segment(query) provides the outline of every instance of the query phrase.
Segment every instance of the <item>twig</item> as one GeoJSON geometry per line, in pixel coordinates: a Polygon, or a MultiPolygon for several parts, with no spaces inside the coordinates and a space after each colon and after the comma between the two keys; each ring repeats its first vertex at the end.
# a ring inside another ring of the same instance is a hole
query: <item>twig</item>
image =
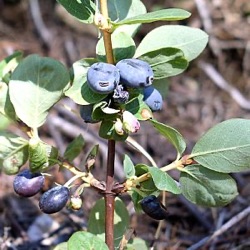
{"type": "Polygon", "coordinates": [[[209,242],[211,241],[222,234],[230,229],[237,223],[250,214],[250,206],[248,206],[248,207],[236,215],[232,218],[220,228],[214,232],[210,238],[209,237],[209,242]]]}
{"type": "Polygon", "coordinates": [[[205,0],[195,0],[195,3],[200,16],[201,17],[204,28],[207,33],[211,34],[212,28],[212,22],[209,9],[205,0]]]}
{"type": "Polygon", "coordinates": [[[53,117],[49,116],[48,115],[47,122],[48,128],[50,132],[50,134],[54,140],[59,150],[60,154],[60,155],[64,155],[63,154],[65,150],[65,144],[62,137],[61,133],[55,126],[52,120],[53,120],[53,117]]]}
{"type": "Polygon", "coordinates": [[[225,80],[219,72],[210,64],[203,62],[205,61],[200,61],[198,65],[216,85],[227,92],[240,106],[242,108],[249,110],[250,108],[250,100],[246,99],[241,93],[238,89],[235,88],[225,80]]]}
{"type": "Polygon", "coordinates": [[[198,249],[205,244],[209,243],[210,242],[230,229],[236,224],[250,214],[250,206],[248,206],[248,207],[236,215],[227,222],[217,230],[209,237],[210,236],[203,238],[203,239],[187,249],[188,250],[196,250],[198,249]]]}
{"type": "Polygon", "coordinates": [[[130,136],[126,139],[126,143],[142,154],[145,156],[152,165],[152,166],[157,167],[157,165],[153,158],[150,155],[142,146],[131,137],[130,136]]]}
{"type": "Polygon", "coordinates": [[[29,0],[30,9],[32,18],[34,22],[34,24],[44,44],[48,47],[52,39],[52,36],[50,32],[45,25],[42,18],[39,4],[38,0],[29,0]]]}

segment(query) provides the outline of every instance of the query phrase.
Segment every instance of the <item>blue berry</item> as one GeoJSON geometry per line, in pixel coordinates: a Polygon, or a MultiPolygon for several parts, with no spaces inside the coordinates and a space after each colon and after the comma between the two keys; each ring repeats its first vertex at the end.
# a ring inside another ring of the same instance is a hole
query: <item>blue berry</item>
{"type": "Polygon", "coordinates": [[[19,195],[25,197],[29,197],[33,196],[39,192],[42,188],[43,187],[45,178],[44,177],[41,173],[33,173],[29,171],[31,170],[26,169],[18,174],[15,178],[13,184],[14,191],[19,195]]]}
{"type": "Polygon", "coordinates": [[[140,203],[143,211],[150,217],[156,220],[161,220],[166,219],[166,218],[168,215],[168,213],[166,209],[160,202],[155,195],[151,195],[142,199],[140,203]]]}
{"type": "Polygon", "coordinates": [[[153,72],[151,67],[147,62],[137,59],[131,58],[133,59],[124,59],[120,61],[116,64],[116,66],[120,71],[121,83],[125,85],[127,87],[138,88],[142,87],[146,87],[152,84],[154,77],[153,72]]]}
{"type": "Polygon", "coordinates": [[[85,121],[83,122],[90,123],[95,123],[99,122],[98,120],[94,120],[92,117],[93,107],[95,106],[92,104],[88,104],[90,105],[84,105],[80,107],[80,114],[81,118],[85,121]]]}
{"type": "Polygon", "coordinates": [[[143,90],[144,98],[144,102],[149,106],[152,111],[158,111],[162,109],[163,101],[162,97],[159,91],[153,87],[151,85],[143,90]]]}
{"type": "Polygon", "coordinates": [[[41,197],[39,202],[39,206],[42,212],[49,214],[55,213],[61,210],[66,204],[70,196],[69,190],[67,187],[61,186],[56,186],[49,190],[44,193],[41,197]]]}
{"type": "Polygon", "coordinates": [[[88,69],[87,76],[87,82],[89,86],[94,92],[102,94],[108,94],[114,91],[115,88],[118,84],[120,80],[120,76],[119,71],[114,65],[106,63],[100,62],[96,63],[95,63],[88,69]]]}

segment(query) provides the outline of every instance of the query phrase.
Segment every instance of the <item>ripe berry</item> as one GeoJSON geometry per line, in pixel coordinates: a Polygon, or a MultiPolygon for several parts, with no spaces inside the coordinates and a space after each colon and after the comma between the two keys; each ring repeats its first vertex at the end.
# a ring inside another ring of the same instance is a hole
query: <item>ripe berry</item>
{"type": "Polygon", "coordinates": [[[108,94],[114,91],[115,88],[118,84],[120,80],[120,76],[119,71],[114,65],[106,63],[100,62],[96,63],[95,63],[88,69],[87,76],[87,82],[89,86],[94,92],[102,94],[108,94]]]}
{"type": "Polygon", "coordinates": [[[80,107],[80,112],[81,118],[85,121],[83,122],[90,123],[95,123],[99,122],[98,120],[94,120],[92,117],[93,107],[95,106],[92,104],[88,104],[90,105],[84,105],[80,107]]]}
{"type": "Polygon", "coordinates": [[[153,77],[153,72],[151,67],[147,62],[137,59],[131,58],[133,59],[124,59],[120,61],[116,64],[116,66],[120,71],[120,75],[122,84],[126,85],[124,86],[135,88],[146,87],[152,84],[154,76],[153,77]]]}
{"type": "Polygon", "coordinates": [[[44,176],[39,173],[33,173],[26,169],[18,174],[15,178],[13,184],[14,191],[21,196],[25,197],[29,197],[33,196],[39,192],[42,188],[44,184],[44,176]]]}
{"type": "Polygon", "coordinates": [[[70,194],[69,190],[67,187],[61,186],[56,186],[49,190],[44,193],[41,197],[39,202],[39,206],[42,212],[49,214],[55,213],[61,210],[66,204],[69,198],[70,194]]]}
{"type": "Polygon", "coordinates": [[[158,111],[162,109],[163,101],[162,97],[159,91],[153,87],[152,86],[148,86],[150,87],[145,88],[143,92],[144,94],[144,101],[149,107],[152,111],[158,111]]]}
{"type": "Polygon", "coordinates": [[[156,220],[161,220],[165,219],[168,215],[168,213],[166,209],[159,201],[154,195],[150,195],[142,199],[142,200],[140,203],[143,211],[150,217],[156,220]]]}

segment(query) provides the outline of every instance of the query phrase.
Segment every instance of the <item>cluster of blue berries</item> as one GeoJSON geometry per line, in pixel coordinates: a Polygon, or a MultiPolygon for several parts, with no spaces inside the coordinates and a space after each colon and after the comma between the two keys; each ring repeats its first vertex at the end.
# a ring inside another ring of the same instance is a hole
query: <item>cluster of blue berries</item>
{"type": "MultiPolygon", "coordinates": [[[[88,70],[87,75],[87,82],[90,89],[96,93],[101,94],[112,94],[112,98],[115,103],[122,104],[126,103],[129,99],[129,94],[130,90],[135,88],[142,89],[144,97],[144,101],[149,107],[153,111],[157,111],[161,110],[163,101],[161,95],[158,90],[153,87],[152,85],[154,78],[153,71],[150,65],[146,62],[138,59],[133,58],[131,59],[124,59],[120,61],[115,65],[107,63],[101,62],[94,63],[88,70]]],[[[93,105],[89,105],[81,107],[81,115],[83,119],[87,122],[94,122],[91,118],[91,113],[93,110],[93,105]]]]}

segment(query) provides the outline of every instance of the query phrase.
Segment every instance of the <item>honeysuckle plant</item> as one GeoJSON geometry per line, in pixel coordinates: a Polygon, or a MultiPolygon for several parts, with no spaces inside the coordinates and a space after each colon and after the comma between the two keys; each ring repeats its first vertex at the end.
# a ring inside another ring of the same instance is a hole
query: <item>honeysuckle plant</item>
{"type": "MultiPolygon", "coordinates": [[[[79,58],[69,70],[60,62],[52,58],[42,57],[35,54],[24,57],[22,53],[18,51],[0,61],[0,113],[27,134],[26,139],[4,129],[0,130],[0,166],[3,173],[13,175],[20,173],[24,164],[28,166],[29,173],[21,176],[28,179],[45,174],[49,168],[57,166],[71,172],[74,176],[65,184],[61,183],[55,190],[63,189],[67,197],[61,193],[63,204],[54,204],[54,196],[50,190],[40,201],[42,210],[55,212],[68,200],[68,209],[81,209],[82,204],[81,199],[86,188],[92,188],[100,192],[104,198],[97,201],[90,214],[87,231],[75,232],[68,241],[57,246],[56,250],[65,248],[70,249],[148,249],[146,242],[136,237],[127,240],[125,236],[129,230],[129,214],[121,198],[126,193],[130,195],[137,212],[143,212],[156,219],[167,219],[166,207],[157,198],[161,193],[169,192],[177,195],[181,194],[194,204],[208,207],[225,206],[238,195],[236,183],[230,174],[250,170],[250,149],[249,120],[237,118],[225,121],[213,127],[200,138],[190,152],[186,153],[186,144],[184,138],[175,128],[157,121],[154,117],[154,110],[145,102],[143,87],[126,86],[122,79],[111,93],[99,93],[91,89],[87,80],[88,72],[92,65],[98,62],[116,65],[121,60],[134,58],[147,63],[152,70],[154,77],[152,85],[159,93],[166,87],[168,78],[178,75],[188,68],[189,62],[197,58],[204,49],[208,41],[208,35],[200,29],[179,25],[165,24],[150,31],[142,40],[137,47],[133,39],[142,24],[158,21],[174,21],[189,18],[191,14],[185,10],[173,8],[147,12],[142,1],[104,0],[93,2],[89,0],[57,0],[72,15],[84,23],[95,25],[100,30],[100,36],[96,38],[96,56],[92,58],[79,58]],[[59,155],[59,150],[41,139],[39,133],[40,128],[45,124],[49,113],[57,102],[66,97],[79,105],[83,120],[90,123],[99,123],[99,136],[108,140],[107,174],[105,183],[100,181],[92,174],[92,167],[98,154],[98,145],[94,145],[85,162],[86,170],[74,165],[73,161],[80,153],[85,144],[81,135],[68,145],[63,155],[59,155]],[[126,153],[123,162],[125,180],[118,184],[114,179],[114,162],[116,141],[131,141],[131,136],[139,130],[141,123],[148,123],[176,149],[176,159],[169,164],[158,166],[152,158],[137,142],[133,144],[152,164],[134,164],[126,153]],[[173,169],[180,171],[180,179],[175,179],[167,173],[173,169]],[[76,180],[81,180],[82,184],[73,192],[71,188],[76,180]],[[52,207],[48,207],[47,200],[52,201],[52,207]]],[[[153,106],[162,108],[162,99],[153,100],[153,106]]],[[[136,80],[139,74],[132,74],[136,80]]],[[[102,86],[106,86],[107,82],[102,82],[102,86]]]]}

